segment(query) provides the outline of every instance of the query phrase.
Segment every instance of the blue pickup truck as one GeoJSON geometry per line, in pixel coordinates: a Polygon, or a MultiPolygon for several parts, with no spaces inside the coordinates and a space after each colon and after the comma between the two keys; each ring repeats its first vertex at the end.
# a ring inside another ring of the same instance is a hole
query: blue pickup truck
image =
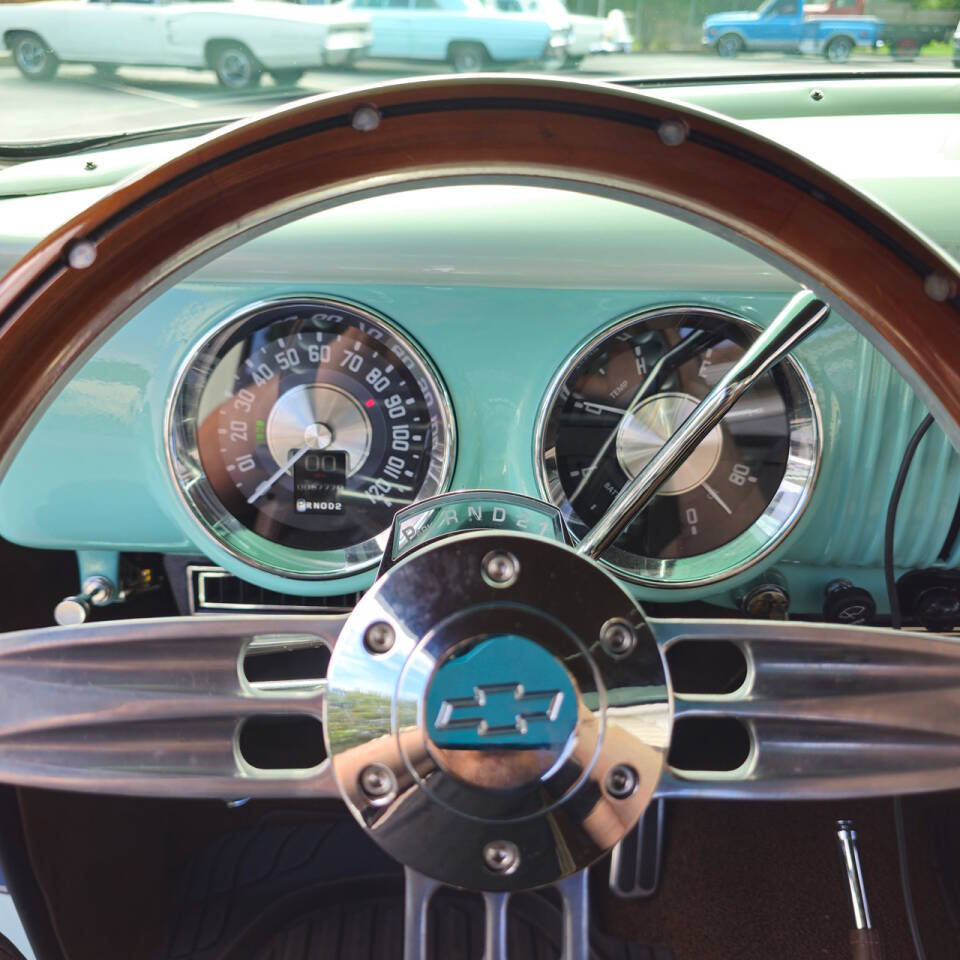
{"type": "Polygon", "coordinates": [[[882,20],[867,16],[804,16],[803,0],[766,0],[756,11],[722,13],[708,16],[704,22],[703,44],[714,48],[720,56],[731,57],[745,51],[778,51],[824,55],[831,62],[845,62],[856,46],[873,48],[880,45],[883,29],[882,20]]]}

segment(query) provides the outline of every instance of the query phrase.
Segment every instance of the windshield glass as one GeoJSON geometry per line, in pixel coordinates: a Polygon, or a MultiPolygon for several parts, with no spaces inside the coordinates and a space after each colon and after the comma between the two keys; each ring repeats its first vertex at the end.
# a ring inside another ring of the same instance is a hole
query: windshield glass
{"type": "Polygon", "coordinates": [[[960,12],[960,0],[767,0],[753,13],[737,0],[356,0],[283,2],[279,0],[0,0],[0,146],[34,144],[38,152],[66,142],[137,136],[145,131],[229,121],[296,98],[400,78],[452,72],[518,71],[588,78],[650,80],[877,71],[904,73],[953,70],[960,65],[960,41],[953,40],[960,12]]]}

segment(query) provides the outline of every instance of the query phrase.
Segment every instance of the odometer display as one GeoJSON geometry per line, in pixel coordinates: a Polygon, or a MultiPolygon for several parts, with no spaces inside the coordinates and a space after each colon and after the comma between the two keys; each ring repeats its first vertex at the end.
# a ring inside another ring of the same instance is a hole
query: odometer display
{"type": "Polygon", "coordinates": [[[183,375],[171,415],[170,449],[183,495],[208,532],[243,559],[279,572],[305,577],[335,575],[370,564],[378,557],[396,510],[444,488],[452,461],[453,424],[445,394],[424,356],[384,319],[338,301],[305,299],[275,301],[252,309],[225,322],[193,355],[183,375]]]}
{"type": "MultiPolygon", "coordinates": [[[[537,448],[543,493],[562,510],[574,535],[580,537],[601,518],[624,485],[637,475],[759,334],[755,327],[737,318],[712,309],[669,309],[626,319],[590,343],[574,357],[558,378],[542,416],[537,448]]],[[[639,581],[678,586],[707,582],[731,575],[767,552],[790,529],[806,500],[816,472],[818,433],[815,406],[798,367],[790,360],[761,378],[693,452],[642,513],[620,536],[603,558],[619,572],[639,581]]]]}

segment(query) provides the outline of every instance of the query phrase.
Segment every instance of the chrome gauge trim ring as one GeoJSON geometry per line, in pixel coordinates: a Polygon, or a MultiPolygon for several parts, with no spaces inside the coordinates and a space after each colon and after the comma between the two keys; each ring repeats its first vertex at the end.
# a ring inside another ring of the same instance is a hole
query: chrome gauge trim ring
{"type": "Polygon", "coordinates": [[[414,374],[425,396],[437,406],[430,422],[440,437],[431,454],[431,467],[416,497],[418,501],[445,491],[452,475],[456,448],[456,426],[452,404],[441,377],[426,353],[391,320],[377,311],[339,296],[335,297],[312,294],[290,294],[257,301],[233,311],[212,326],[190,350],[179,369],[167,401],[164,419],[164,445],[167,464],[179,502],[183,505],[201,542],[211,542],[245,565],[283,577],[302,580],[325,580],[352,575],[375,567],[379,563],[390,532],[390,526],[364,541],[341,549],[315,551],[280,544],[260,536],[236,519],[221,501],[207,477],[201,461],[197,438],[197,415],[203,390],[212,372],[215,360],[207,352],[226,336],[266,310],[297,304],[340,309],[387,331],[400,353],[410,357],[414,374]]]}
{"type": "MultiPolygon", "coordinates": [[[[740,574],[768,555],[794,527],[809,502],[818,475],[822,442],[821,416],[812,385],[801,365],[790,356],[780,364],[789,379],[792,405],[789,411],[790,442],[785,472],[767,508],[750,527],[723,545],[695,556],[672,559],[642,557],[612,546],[599,561],[619,577],[646,586],[681,589],[712,584],[740,574]]],[[[639,322],[671,317],[680,314],[735,322],[756,337],[764,328],[730,311],[699,305],[673,304],[630,313],[593,335],[564,362],[550,384],[539,411],[535,430],[534,455],[538,488],[543,498],[559,508],[576,542],[586,529],[569,502],[561,484],[555,447],[547,447],[546,431],[561,391],[572,371],[601,344],[639,322]]]]}

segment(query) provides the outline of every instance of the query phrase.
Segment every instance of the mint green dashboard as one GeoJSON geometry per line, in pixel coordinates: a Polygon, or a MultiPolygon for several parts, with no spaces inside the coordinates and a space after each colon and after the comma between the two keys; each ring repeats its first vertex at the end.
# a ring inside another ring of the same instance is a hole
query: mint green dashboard
{"type": "MultiPolygon", "coordinates": [[[[365,199],[288,224],[219,256],[154,299],[97,349],[42,415],[0,486],[0,536],[28,546],[77,550],[85,573],[112,566],[119,552],[201,555],[251,583],[296,594],[335,595],[366,588],[373,580],[373,568],[336,577],[298,581],[244,561],[207,536],[181,495],[167,459],[164,419],[183,368],[196,347],[224,320],[252,303],[293,296],[331,298],[366,307],[404,333],[430,361],[449,397],[456,435],[449,489],[499,488],[539,498],[537,433],[543,407],[558,374],[583,345],[625,317],[672,306],[717,308],[759,327],[766,326],[796,289],[796,282],[727,241],[654,212],[596,197],[527,186],[456,185],[365,199]]],[[[885,612],[882,584],[883,517],[902,452],[926,408],[878,350],[836,313],[793,355],[812,392],[819,423],[818,470],[800,518],[770,553],[721,581],[680,589],[631,583],[641,601],[705,600],[731,608],[750,583],[772,575],[785,584],[795,613],[816,614],[828,583],[844,577],[871,591],[885,612]]],[[[960,166],[960,120],[947,109],[960,84],[920,80],[908,103],[900,88],[882,81],[824,81],[822,101],[811,100],[808,83],[702,85],[660,90],[661,94],[737,113],[756,130],[785,143],[872,193],[954,255],[960,252],[960,211],[955,209],[960,166]],[[899,98],[896,139],[889,135],[892,92],[899,98]]],[[[83,177],[87,156],[20,165],[0,174],[0,273],[45,233],[101,195],[116,179],[190,145],[183,141],[104,152],[93,157],[95,185],[83,177]]],[[[900,505],[895,553],[897,570],[960,566],[960,544],[947,536],[960,499],[960,458],[936,426],[917,456],[900,505]]]]}

